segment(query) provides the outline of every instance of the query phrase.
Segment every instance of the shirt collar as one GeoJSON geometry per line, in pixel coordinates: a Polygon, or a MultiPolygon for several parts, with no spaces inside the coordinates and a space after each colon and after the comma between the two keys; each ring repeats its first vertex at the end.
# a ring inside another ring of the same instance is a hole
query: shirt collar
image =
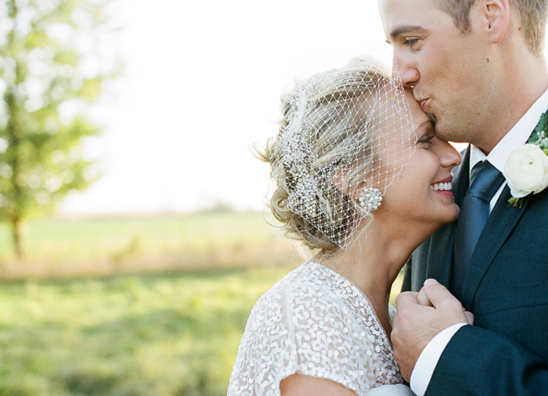
{"type": "Polygon", "coordinates": [[[487,156],[477,147],[471,144],[470,159],[470,172],[477,163],[486,159],[498,170],[503,173],[506,161],[512,152],[518,147],[522,145],[527,141],[538,122],[542,113],[548,109],[548,89],[537,100],[507,134],[499,142],[487,156]]]}

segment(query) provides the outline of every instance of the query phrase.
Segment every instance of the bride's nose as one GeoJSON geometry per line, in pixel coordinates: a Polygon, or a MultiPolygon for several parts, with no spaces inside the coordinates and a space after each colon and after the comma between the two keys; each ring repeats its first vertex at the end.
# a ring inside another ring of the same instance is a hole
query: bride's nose
{"type": "Polygon", "coordinates": [[[440,164],[444,167],[454,168],[462,163],[462,157],[460,153],[449,143],[440,139],[441,146],[440,153],[440,164]]]}

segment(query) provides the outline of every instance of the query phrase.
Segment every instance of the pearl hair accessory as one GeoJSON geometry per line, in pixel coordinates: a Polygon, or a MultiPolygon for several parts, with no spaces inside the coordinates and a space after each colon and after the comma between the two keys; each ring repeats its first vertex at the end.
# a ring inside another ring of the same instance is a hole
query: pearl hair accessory
{"type": "Polygon", "coordinates": [[[360,207],[366,214],[372,211],[376,210],[380,207],[382,200],[382,194],[380,190],[376,188],[372,187],[366,187],[362,191],[358,200],[358,203],[360,207]]]}

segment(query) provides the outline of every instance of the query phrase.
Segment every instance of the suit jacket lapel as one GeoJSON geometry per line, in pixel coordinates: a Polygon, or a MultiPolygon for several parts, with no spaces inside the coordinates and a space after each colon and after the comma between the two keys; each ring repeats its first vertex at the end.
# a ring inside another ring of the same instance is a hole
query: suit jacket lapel
{"type": "Polygon", "coordinates": [[[524,213],[531,198],[530,196],[523,198],[521,207],[515,207],[507,202],[511,198],[510,189],[506,185],[492,212],[478,241],[477,246],[472,255],[468,272],[464,281],[461,301],[466,308],[471,308],[478,288],[486,272],[491,265],[496,255],[502,247],[524,213]]]}
{"type": "Polygon", "coordinates": [[[469,177],[470,169],[469,171],[470,161],[470,145],[464,152],[461,165],[456,168],[454,173],[455,187],[454,191],[455,197],[455,202],[460,206],[467,192],[469,185],[469,177]]]}
{"type": "Polygon", "coordinates": [[[524,197],[522,207],[515,207],[507,202],[511,198],[510,189],[506,185],[492,212],[478,241],[477,246],[472,255],[469,269],[463,285],[462,300],[463,305],[468,309],[472,306],[475,295],[483,277],[501,248],[525,211],[527,207],[530,197],[524,197]]]}
{"type": "MultiPolygon", "coordinates": [[[[454,241],[455,223],[451,223],[445,225],[431,237],[431,241],[428,254],[428,264],[426,274],[426,278],[433,278],[448,288],[450,287],[450,277],[451,273],[454,241]]],[[[418,290],[423,286],[420,284],[415,290],[418,290]]]]}

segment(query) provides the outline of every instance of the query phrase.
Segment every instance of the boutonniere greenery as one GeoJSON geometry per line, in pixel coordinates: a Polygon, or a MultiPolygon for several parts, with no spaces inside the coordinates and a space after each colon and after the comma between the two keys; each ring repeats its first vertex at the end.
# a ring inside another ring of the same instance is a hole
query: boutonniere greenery
{"type": "Polygon", "coordinates": [[[519,148],[512,153],[507,160],[503,174],[506,179],[511,192],[512,198],[507,201],[515,206],[521,207],[522,203],[522,198],[531,194],[537,194],[545,189],[548,185],[548,135],[547,114],[544,113],[531,136],[525,145],[519,148]]]}

